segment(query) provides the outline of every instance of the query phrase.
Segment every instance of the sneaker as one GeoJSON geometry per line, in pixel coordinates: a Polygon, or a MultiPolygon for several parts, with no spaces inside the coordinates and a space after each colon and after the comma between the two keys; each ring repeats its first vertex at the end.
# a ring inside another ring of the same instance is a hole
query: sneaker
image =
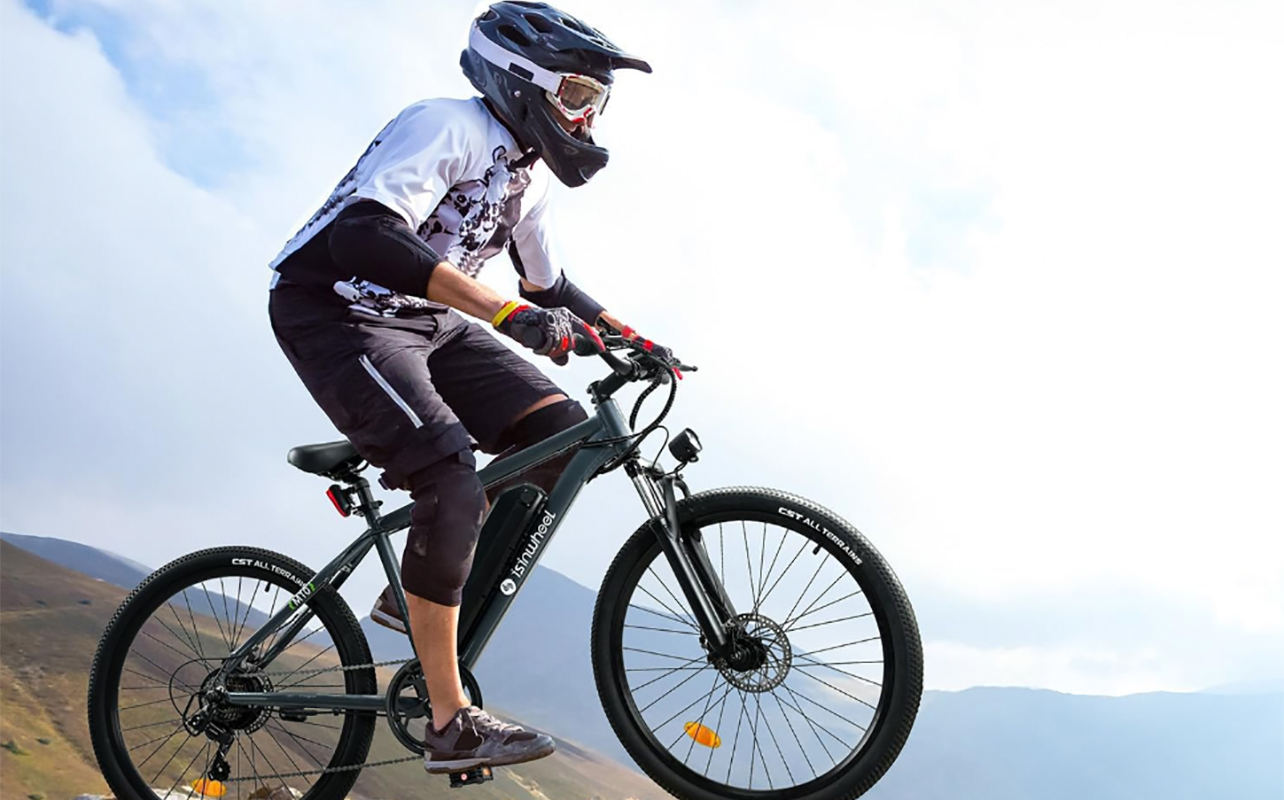
{"type": "Polygon", "coordinates": [[[544,734],[527,731],[518,726],[502,722],[476,707],[470,706],[459,710],[439,732],[429,723],[425,732],[425,770],[433,774],[458,772],[481,766],[497,766],[521,763],[545,757],[553,753],[556,747],[552,738],[544,734]]]}
{"type": "Polygon", "coordinates": [[[388,585],[383,591],[376,601],[370,614],[371,621],[403,634],[408,634],[407,626],[398,607],[392,587],[388,585]]]}

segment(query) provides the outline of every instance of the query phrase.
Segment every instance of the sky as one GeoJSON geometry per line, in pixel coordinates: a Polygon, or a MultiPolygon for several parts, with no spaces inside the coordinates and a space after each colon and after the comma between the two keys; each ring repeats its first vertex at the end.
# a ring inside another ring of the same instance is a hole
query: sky
{"type": "MultiPolygon", "coordinates": [[[[574,280],[621,318],[702,368],[684,383],[671,422],[698,430],[706,452],[687,475],[694,489],[738,484],[776,486],[819,501],[855,523],[893,565],[915,605],[926,646],[928,688],[1014,684],[1101,695],[1278,679],[1284,659],[1284,435],[1282,194],[1284,124],[1275,76],[1284,74],[1284,8],[1270,2],[798,3],[573,1],[563,5],[654,65],[654,75],[622,74],[599,130],[613,160],[587,187],[556,192],[560,248],[574,280]]],[[[455,2],[182,0],[0,0],[0,529],[87,542],[154,566],[197,548],[252,541],[319,567],[359,532],[321,497],[327,483],[288,467],[289,447],[338,437],[280,355],[266,320],[267,264],[391,116],[420,98],[472,94],[456,63],[477,5],[455,2]]],[[[643,513],[628,482],[614,476],[591,484],[541,562],[592,588],[643,513]]],[[[343,590],[360,615],[382,586],[374,559],[343,590]]],[[[602,369],[589,359],[549,373],[577,398],[602,369]]],[[[506,263],[489,264],[482,279],[510,295],[517,279],[506,263]]]]}

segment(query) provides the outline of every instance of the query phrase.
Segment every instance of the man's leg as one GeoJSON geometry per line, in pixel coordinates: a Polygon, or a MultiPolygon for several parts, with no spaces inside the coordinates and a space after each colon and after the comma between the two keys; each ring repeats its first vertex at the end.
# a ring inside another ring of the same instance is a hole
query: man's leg
{"type": "MultiPolygon", "coordinates": [[[[461,564],[463,569],[444,574],[441,568],[418,563],[430,554],[428,549],[417,552],[412,547],[428,548],[427,541],[408,542],[403,565],[403,579],[410,616],[410,633],[423,670],[433,712],[433,719],[439,722],[450,720],[457,711],[468,704],[459,676],[457,655],[459,600],[472,560],[472,546],[463,557],[457,551],[446,554],[445,562],[461,564]],[[420,591],[434,599],[417,594],[413,588],[421,578],[428,581],[420,591]],[[416,571],[409,584],[405,577],[409,570],[416,571]]],[[[481,487],[475,474],[467,475],[448,465],[424,471],[445,476],[434,480],[425,474],[419,481],[424,487],[412,489],[416,497],[416,509],[429,508],[433,519],[429,521],[427,511],[417,523],[429,529],[428,536],[447,534],[441,522],[441,503],[450,503],[449,523],[460,531],[475,526],[479,532],[481,519],[470,517],[478,502],[473,492],[481,487]],[[421,503],[418,494],[430,494],[421,503]],[[443,528],[434,534],[432,527],[443,528]]],[[[519,450],[587,418],[581,407],[560,393],[543,398],[522,410],[500,439],[519,450]]],[[[531,477],[547,492],[565,464],[561,463],[554,472],[531,477]]],[[[483,518],[490,503],[482,497],[481,514],[483,518]]],[[[470,533],[470,540],[475,547],[476,533],[470,533]]]]}

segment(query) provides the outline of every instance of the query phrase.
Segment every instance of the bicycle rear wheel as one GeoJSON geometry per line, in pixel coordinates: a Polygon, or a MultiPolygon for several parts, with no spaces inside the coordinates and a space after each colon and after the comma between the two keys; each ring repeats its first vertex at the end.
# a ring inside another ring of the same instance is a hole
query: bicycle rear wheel
{"type": "MultiPolygon", "coordinates": [[[[310,580],[314,572],[298,562],[270,551],[246,547],[228,547],[198,552],[179,559],[153,573],[128,596],[104,631],[90,673],[88,701],[89,730],[100,769],[117,796],[148,800],[187,797],[190,789],[227,800],[260,798],[284,787],[286,796],[300,791],[306,800],[341,800],[354,785],[368,752],[376,723],[374,715],[345,712],[286,716],[271,708],[224,707],[212,715],[213,728],[197,722],[202,700],[225,659],[288,603],[310,580]],[[220,735],[231,739],[219,764],[220,735]],[[359,767],[348,771],[315,774],[336,767],[359,767]]],[[[371,664],[367,641],[348,605],[328,586],[310,596],[295,614],[310,608],[316,616],[270,665],[247,665],[227,681],[231,691],[373,694],[377,691],[374,668],[343,670],[344,666],[371,664]]]]}
{"type": "Polygon", "coordinates": [[[894,762],[910,733],[922,692],[922,650],[913,611],[896,577],[877,552],[854,527],[814,503],[773,490],[736,488],[700,493],[678,503],[683,536],[699,538],[737,613],[730,628],[740,650],[733,664],[711,654],[662,552],[652,520],[632,535],[606,574],[595,609],[591,651],[599,694],[614,731],[644,772],[681,800],[851,800],[868,790],[894,762]]]}

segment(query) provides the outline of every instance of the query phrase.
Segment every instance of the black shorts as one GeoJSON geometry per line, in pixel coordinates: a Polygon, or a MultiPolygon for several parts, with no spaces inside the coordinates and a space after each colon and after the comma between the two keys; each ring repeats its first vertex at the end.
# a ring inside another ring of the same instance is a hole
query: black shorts
{"type": "Polygon", "coordinates": [[[533,403],[562,391],[535,367],[504,345],[493,334],[446,307],[389,319],[350,310],[338,296],[286,283],[270,292],[269,311],[273,330],[284,353],[315,400],[341,432],[371,464],[384,470],[384,481],[391,488],[407,488],[410,475],[454,454],[475,448],[494,453],[501,434],[533,403]]]}

